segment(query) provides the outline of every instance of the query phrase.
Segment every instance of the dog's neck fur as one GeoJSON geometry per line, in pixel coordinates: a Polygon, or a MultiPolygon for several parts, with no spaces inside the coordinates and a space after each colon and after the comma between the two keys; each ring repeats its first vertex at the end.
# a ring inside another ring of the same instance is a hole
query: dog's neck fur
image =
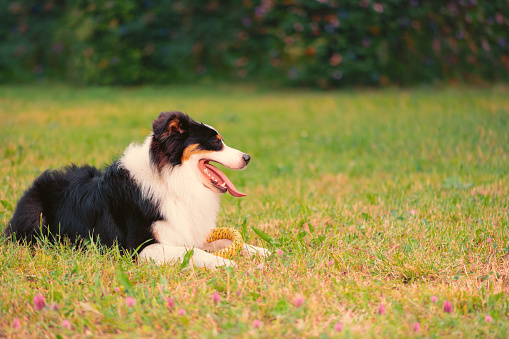
{"type": "Polygon", "coordinates": [[[125,151],[120,160],[120,166],[128,170],[142,191],[142,195],[158,206],[165,220],[157,222],[152,225],[152,230],[155,240],[160,243],[176,246],[201,247],[209,233],[215,226],[217,215],[219,211],[220,199],[219,194],[214,192],[205,186],[197,169],[197,161],[192,159],[172,168],[165,168],[159,173],[156,167],[150,162],[149,149],[152,138],[150,135],[143,144],[131,144],[125,151]]]}

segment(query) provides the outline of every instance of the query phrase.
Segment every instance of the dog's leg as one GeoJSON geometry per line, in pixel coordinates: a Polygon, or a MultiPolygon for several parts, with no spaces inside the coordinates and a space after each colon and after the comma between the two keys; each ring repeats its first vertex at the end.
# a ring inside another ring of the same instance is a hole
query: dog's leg
{"type": "MultiPolygon", "coordinates": [[[[189,249],[184,247],[176,247],[157,243],[150,245],[143,249],[139,256],[140,260],[144,261],[148,261],[152,260],[159,264],[175,262],[180,261],[189,249]]],[[[233,266],[237,265],[233,261],[216,256],[206,252],[200,249],[194,248],[194,252],[191,261],[196,267],[205,267],[211,269],[221,266],[233,266]]]]}
{"type": "Polygon", "coordinates": [[[265,257],[270,255],[273,253],[268,250],[264,248],[253,246],[248,244],[244,244],[243,249],[243,251],[248,253],[249,254],[259,255],[263,257],[265,257]]]}

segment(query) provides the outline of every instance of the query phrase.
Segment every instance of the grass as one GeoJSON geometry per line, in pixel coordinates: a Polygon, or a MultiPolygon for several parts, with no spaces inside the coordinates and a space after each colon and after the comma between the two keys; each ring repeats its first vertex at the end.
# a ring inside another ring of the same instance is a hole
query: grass
{"type": "Polygon", "coordinates": [[[47,87],[0,87],[0,225],[5,227],[19,198],[35,177],[46,168],[57,168],[69,163],[109,164],[133,140],[141,141],[149,132],[151,122],[161,110],[180,110],[220,130],[229,145],[249,153],[254,159],[244,172],[226,171],[238,188],[250,195],[240,200],[225,195],[217,226],[237,227],[250,244],[271,247],[277,254],[267,259],[238,257],[238,268],[210,271],[175,265],[139,265],[115,251],[89,244],[85,250],[43,243],[34,249],[0,241],[0,337],[324,337],[508,337],[509,295],[509,132],[509,89],[503,86],[481,89],[456,88],[335,92],[275,91],[228,87],[87,88],[47,87]],[[42,293],[48,306],[40,311],[34,310],[33,297],[42,293]],[[442,306],[447,299],[453,305],[452,313],[444,313],[442,306]],[[129,295],[137,301],[132,308],[125,304],[129,295]],[[334,329],[336,322],[344,325],[341,333],[334,329]],[[20,329],[12,328],[15,318],[20,320],[20,329]],[[267,234],[264,241],[252,227],[267,234]],[[216,290],[220,296],[219,303],[211,297],[216,290]],[[70,320],[71,328],[62,327],[63,320],[70,320]],[[169,296],[176,302],[173,308],[168,307],[169,296]],[[420,332],[414,331],[414,322],[421,324],[420,332]],[[385,314],[378,313],[379,305],[385,305],[385,314]]]}

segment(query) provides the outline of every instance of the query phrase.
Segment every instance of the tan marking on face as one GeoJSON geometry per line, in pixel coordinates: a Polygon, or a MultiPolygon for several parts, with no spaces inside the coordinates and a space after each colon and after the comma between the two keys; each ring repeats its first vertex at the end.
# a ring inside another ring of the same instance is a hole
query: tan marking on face
{"type": "Polygon", "coordinates": [[[184,149],[184,151],[181,159],[182,161],[183,162],[189,160],[189,159],[193,154],[204,153],[210,153],[214,151],[203,150],[199,149],[198,150],[199,144],[193,144],[188,146],[184,149]]]}
{"type": "Polygon", "coordinates": [[[216,134],[216,138],[220,140],[221,142],[223,139],[223,137],[222,136],[218,134],[217,136],[216,134]]]}

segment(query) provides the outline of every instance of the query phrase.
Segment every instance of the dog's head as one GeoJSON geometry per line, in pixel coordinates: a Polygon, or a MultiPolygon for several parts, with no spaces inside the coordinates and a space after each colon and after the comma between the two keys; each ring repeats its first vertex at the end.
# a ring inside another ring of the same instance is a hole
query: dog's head
{"type": "Polygon", "coordinates": [[[160,172],[167,168],[171,168],[182,165],[187,162],[194,166],[205,186],[214,191],[221,193],[227,192],[236,197],[241,197],[247,195],[238,191],[233,184],[222,171],[210,164],[211,161],[219,163],[231,169],[244,169],[250,161],[250,156],[235,149],[229,147],[225,144],[221,135],[212,127],[195,121],[185,114],[178,112],[163,112],[153,123],[153,134],[150,149],[150,157],[152,165],[160,172]]]}

